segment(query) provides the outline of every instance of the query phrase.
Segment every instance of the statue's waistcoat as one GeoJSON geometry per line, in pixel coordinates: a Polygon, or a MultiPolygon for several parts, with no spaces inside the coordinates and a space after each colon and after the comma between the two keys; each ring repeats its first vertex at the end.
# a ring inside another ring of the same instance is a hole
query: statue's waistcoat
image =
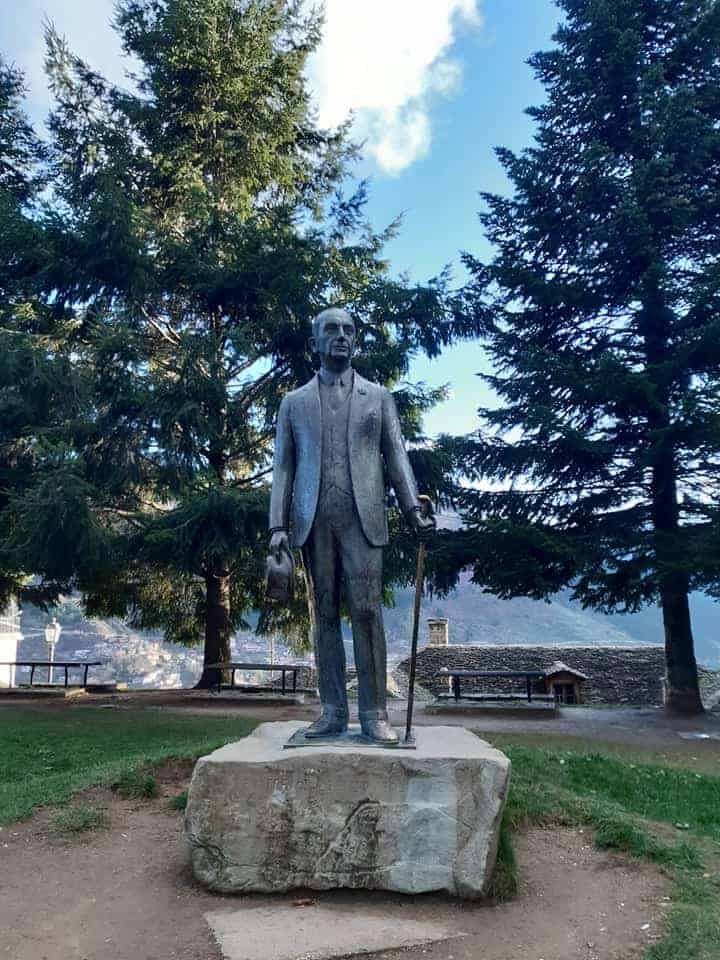
{"type": "Polygon", "coordinates": [[[348,432],[350,409],[350,395],[348,395],[336,410],[332,408],[327,390],[320,388],[322,428],[321,472],[317,519],[335,524],[346,524],[352,521],[354,512],[354,505],[348,441],[348,432]]]}
{"type": "MultiPolygon", "coordinates": [[[[337,414],[342,426],[324,437],[319,376],[284,397],[279,413],[270,512],[270,527],[277,529],[289,529],[292,547],[301,548],[310,534],[319,504],[323,474],[327,491],[327,480],[335,475],[331,500],[337,490],[352,491],[352,522],[359,521],[364,535],[372,546],[383,546],[389,541],[385,512],[385,491],[383,460],[402,510],[407,514],[413,509],[417,498],[416,484],[403,442],[400,425],[392,398],[385,388],[365,380],[354,372],[348,409],[337,414]],[[324,446],[332,452],[328,468],[323,468],[324,446]]],[[[328,412],[324,422],[330,422],[328,412]]]]}

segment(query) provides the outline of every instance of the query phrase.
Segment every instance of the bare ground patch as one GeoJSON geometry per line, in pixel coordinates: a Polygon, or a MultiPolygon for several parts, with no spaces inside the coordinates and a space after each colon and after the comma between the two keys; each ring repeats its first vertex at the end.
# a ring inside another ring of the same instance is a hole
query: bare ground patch
{"type": "MultiPolygon", "coordinates": [[[[0,921],[3,932],[0,954],[16,960],[222,960],[204,916],[210,912],[238,912],[251,907],[292,904],[299,894],[282,897],[221,897],[196,886],[188,868],[182,836],[182,816],[169,808],[167,800],[186,788],[192,764],[172,762],[156,774],[161,796],[151,801],[125,801],[102,787],[84,792],[81,802],[105,809],[108,827],[67,838],[53,832],[53,811],[43,810],[27,822],[7,826],[0,831],[0,921]]],[[[311,903],[300,908],[306,921],[315,904],[343,913],[413,919],[442,923],[464,937],[384,954],[387,959],[421,957],[425,960],[514,960],[628,960],[641,956],[643,948],[662,932],[669,884],[658,869],[595,849],[590,832],[555,828],[530,830],[514,838],[521,885],[515,901],[495,906],[461,903],[435,895],[411,898],[344,892],[308,895],[311,903]]]]}

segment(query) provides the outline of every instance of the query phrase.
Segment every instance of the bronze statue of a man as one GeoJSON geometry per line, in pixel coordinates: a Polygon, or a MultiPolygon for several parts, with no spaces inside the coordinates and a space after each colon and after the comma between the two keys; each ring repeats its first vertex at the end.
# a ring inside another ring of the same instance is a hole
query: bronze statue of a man
{"type": "Polygon", "coordinates": [[[278,557],[291,548],[301,548],[313,612],[314,639],[322,713],[304,734],[311,738],[343,736],[349,723],[340,614],[341,584],[350,612],[358,681],[359,719],[364,736],[378,743],[393,744],[399,740],[389,723],[386,706],[386,647],[381,608],[383,546],[388,543],[383,462],[404,514],[420,537],[434,528],[434,518],[425,516],[420,506],[414,475],[405,449],[394,401],[386,388],[364,380],[350,367],[356,336],[355,322],[345,310],[331,307],[314,318],[310,346],[320,356],[320,371],[310,382],[283,398],[278,416],[270,510],[271,553],[278,557]]]}

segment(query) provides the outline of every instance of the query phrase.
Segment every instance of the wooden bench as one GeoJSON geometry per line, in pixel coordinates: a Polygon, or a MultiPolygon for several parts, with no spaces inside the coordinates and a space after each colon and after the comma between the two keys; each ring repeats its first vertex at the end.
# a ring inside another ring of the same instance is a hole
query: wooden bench
{"type": "MultiPolygon", "coordinates": [[[[0,665],[12,668],[30,668],[30,687],[34,686],[35,671],[39,668],[47,669],[48,673],[47,685],[54,685],[51,681],[51,671],[57,668],[64,669],[64,687],[69,688],[69,669],[83,669],[83,682],[72,685],[86,687],[89,668],[104,665],[104,661],[51,661],[47,660],[43,661],[33,660],[35,661],[24,661],[2,662],[0,665]]],[[[10,675],[9,687],[11,687],[14,674],[14,669],[10,675]]]]}
{"type": "MultiPolygon", "coordinates": [[[[297,682],[297,675],[300,670],[306,669],[308,665],[298,664],[275,664],[248,662],[224,661],[216,663],[208,664],[209,668],[218,670],[218,681],[217,688],[220,693],[223,685],[222,678],[224,672],[231,671],[231,676],[230,689],[235,688],[235,675],[237,671],[252,671],[281,672],[281,685],[280,689],[281,695],[298,693],[297,682]],[[286,675],[291,674],[292,678],[289,690],[286,675]]],[[[248,685],[239,685],[261,692],[277,692],[273,686],[248,685]]]]}
{"type": "Polygon", "coordinates": [[[545,701],[553,698],[546,694],[533,694],[532,687],[533,682],[545,678],[545,673],[537,670],[517,671],[500,671],[458,670],[442,669],[434,674],[434,678],[450,678],[452,695],[456,702],[461,699],[504,702],[522,700],[530,703],[534,700],[545,701]],[[492,679],[523,679],[525,683],[525,690],[524,694],[516,693],[462,694],[461,684],[463,680],[478,679],[492,679]]]}

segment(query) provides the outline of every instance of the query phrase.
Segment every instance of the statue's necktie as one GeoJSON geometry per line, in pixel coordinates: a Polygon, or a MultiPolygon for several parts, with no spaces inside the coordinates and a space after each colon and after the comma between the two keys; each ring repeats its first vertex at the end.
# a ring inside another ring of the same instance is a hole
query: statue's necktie
{"type": "Polygon", "coordinates": [[[329,401],[330,407],[333,412],[337,412],[342,406],[346,399],[346,389],[341,379],[338,378],[331,384],[329,392],[329,401]]]}

